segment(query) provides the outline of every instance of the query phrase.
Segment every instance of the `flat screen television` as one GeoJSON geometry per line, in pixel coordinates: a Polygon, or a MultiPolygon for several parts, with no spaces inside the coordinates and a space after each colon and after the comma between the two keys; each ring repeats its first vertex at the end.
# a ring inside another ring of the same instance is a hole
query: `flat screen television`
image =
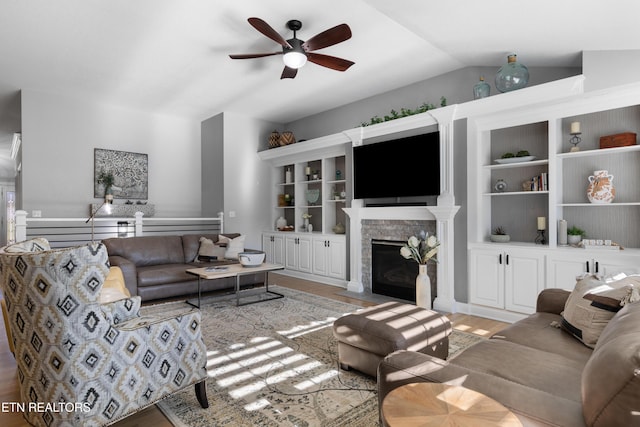
{"type": "Polygon", "coordinates": [[[401,197],[430,196],[440,195],[440,142],[439,131],[424,134],[353,147],[353,163],[354,199],[362,199],[401,197]]]}

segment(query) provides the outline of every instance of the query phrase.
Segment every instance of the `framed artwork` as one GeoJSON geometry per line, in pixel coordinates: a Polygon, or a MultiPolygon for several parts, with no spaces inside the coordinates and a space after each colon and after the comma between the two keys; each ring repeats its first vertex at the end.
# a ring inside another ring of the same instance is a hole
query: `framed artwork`
{"type": "Polygon", "coordinates": [[[94,148],[94,198],[102,198],[104,195],[104,189],[103,185],[96,182],[98,176],[101,172],[112,173],[114,177],[113,194],[114,198],[136,200],[148,200],[148,155],[137,153],[94,148]]]}

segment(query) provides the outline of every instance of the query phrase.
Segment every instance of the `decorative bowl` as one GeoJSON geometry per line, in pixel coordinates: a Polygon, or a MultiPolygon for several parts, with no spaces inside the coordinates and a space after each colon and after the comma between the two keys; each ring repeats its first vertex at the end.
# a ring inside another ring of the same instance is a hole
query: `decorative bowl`
{"type": "Polygon", "coordinates": [[[266,255],[265,252],[259,251],[253,252],[242,252],[238,254],[238,258],[240,263],[244,267],[257,267],[263,263],[266,255]]]}

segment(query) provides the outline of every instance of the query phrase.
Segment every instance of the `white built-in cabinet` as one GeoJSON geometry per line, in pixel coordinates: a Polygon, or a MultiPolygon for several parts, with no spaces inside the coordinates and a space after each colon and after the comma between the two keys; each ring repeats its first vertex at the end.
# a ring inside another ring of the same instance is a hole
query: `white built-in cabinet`
{"type": "Polygon", "coordinates": [[[514,320],[513,314],[528,314],[534,311],[538,292],[545,288],[573,289],[577,277],[585,273],[596,273],[604,276],[640,273],[640,145],[599,149],[599,137],[626,132],[640,133],[640,84],[614,89],[571,96],[563,100],[516,108],[469,118],[467,123],[468,171],[468,215],[469,284],[469,312],[506,320],[514,320]],[[621,245],[625,250],[595,249],[559,245],[558,240],[558,223],[560,219],[585,230],[589,239],[610,240],[621,245]],[[612,204],[600,205],[589,203],[586,194],[589,176],[597,170],[607,170],[614,178],[616,197],[612,204]],[[535,159],[517,163],[496,162],[505,152],[517,153],[525,150],[535,159]],[[570,129],[571,122],[581,122],[580,151],[571,152],[570,129]],[[497,227],[503,227],[512,239],[509,243],[492,243],[489,237],[497,227]],[[538,217],[545,217],[545,244],[535,244],[538,217]],[[526,184],[538,176],[547,178],[544,186],[526,184]],[[500,180],[506,183],[506,190],[499,191],[495,185],[500,180]]]}
{"type": "Polygon", "coordinates": [[[545,258],[543,254],[525,249],[499,247],[474,249],[470,250],[470,270],[472,277],[477,278],[469,296],[470,303],[476,304],[523,313],[535,311],[535,303],[537,295],[544,287],[545,258]]]}
{"type": "Polygon", "coordinates": [[[267,254],[266,258],[285,266],[285,272],[332,284],[346,286],[347,272],[347,264],[346,235],[334,233],[334,227],[339,224],[344,231],[347,225],[347,218],[344,210],[351,195],[351,188],[349,184],[350,168],[347,158],[347,149],[352,143],[343,133],[259,152],[259,156],[272,164],[272,208],[269,212],[273,229],[263,231],[263,249],[267,254]],[[279,218],[283,218],[292,229],[287,231],[278,230],[276,223],[279,218]],[[311,228],[311,232],[304,221],[306,216],[311,228]]]}

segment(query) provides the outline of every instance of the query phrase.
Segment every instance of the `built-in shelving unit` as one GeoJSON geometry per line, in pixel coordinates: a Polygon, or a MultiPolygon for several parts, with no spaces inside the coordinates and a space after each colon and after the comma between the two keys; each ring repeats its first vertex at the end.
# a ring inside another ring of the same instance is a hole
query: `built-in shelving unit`
{"type": "Polygon", "coordinates": [[[311,278],[333,284],[346,286],[347,259],[346,238],[345,234],[336,234],[333,230],[338,223],[346,227],[346,216],[343,210],[350,196],[346,156],[349,139],[341,134],[330,136],[261,152],[258,155],[264,160],[270,161],[273,167],[272,179],[274,204],[271,213],[272,230],[266,230],[263,234],[263,248],[267,253],[267,258],[273,262],[280,262],[285,265],[288,274],[311,278]],[[276,222],[282,216],[292,228],[286,231],[277,229],[276,222]],[[305,216],[307,219],[310,227],[306,226],[305,216]]]}
{"type": "Polygon", "coordinates": [[[468,130],[468,210],[477,214],[468,216],[469,236],[469,290],[471,313],[513,321],[512,313],[533,313],[538,290],[551,287],[573,288],[577,275],[587,272],[610,274],[618,272],[635,273],[640,271],[640,185],[640,145],[600,149],[600,137],[626,132],[640,133],[640,84],[573,96],[566,99],[469,119],[468,130]],[[586,249],[558,244],[558,223],[560,219],[585,230],[589,239],[611,240],[625,248],[621,251],[586,249]],[[612,175],[616,193],[615,200],[609,204],[591,204],[587,197],[588,178],[597,170],[606,170],[612,175]],[[524,149],[536,158],[529,162],[501,164],[495,162],[506,152],[516,153],[524,149]],[[572,122],[580,122],[582,133],[578,151],[571,151],[569,128],[572,122]],[[512,239],[508,244],[489,242],[490,233],[498,226],[504,227],[512,239]],[[526,181],[546,173],[548,185],[540,191],[525,191],[526,181]],[[535,244],[538,217],[546,217],[545,244],[535,244]],[[498,179],[506,182],[506,189],[500,192],[494,188],[498,179]]]}

